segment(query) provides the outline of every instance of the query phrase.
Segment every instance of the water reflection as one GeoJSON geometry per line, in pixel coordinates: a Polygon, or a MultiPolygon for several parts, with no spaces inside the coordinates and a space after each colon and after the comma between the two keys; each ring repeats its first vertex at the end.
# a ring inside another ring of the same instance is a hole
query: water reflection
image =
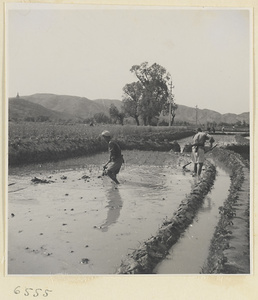
{"type": "Polygon", "coordinates": [[[120,210],[122,209],[123,203],[120,193],[118,188],[114,188],[113,186],[107,190],[107,194],[106,194],[108,201],[108,205],[106,206],[108,209],[107,216],[105,221],[100,227],[103,232],[107,232],[110,225],[116,223],[120,215],[120,210]]]}
{"type": "Polygon", "coordinates": [[[212,199],[208,196],[207,195],[204,201],[203,205],[200,209],[201,212],[206,212],[211,211],[212,207],[212,199]]]}

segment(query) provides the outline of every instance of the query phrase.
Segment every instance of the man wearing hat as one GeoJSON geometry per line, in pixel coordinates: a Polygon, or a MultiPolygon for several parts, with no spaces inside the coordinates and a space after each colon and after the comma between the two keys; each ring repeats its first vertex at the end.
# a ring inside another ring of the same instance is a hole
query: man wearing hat
{"type": "Polygon", "coordinates": [[[198,174],[199,177],[201,174],[204,161],[204,157],[205,149],[204,151],[205,142],[208,140],[212,141],[211,146],[214,141],[215,141],[212,136],[211,137],[208,133],[202,132],[202,128],[198,128],[196,133],[193,138],[192,149],[192,158],[194,165],[194,169],[193,176],[195,176],[198,174]],[[198,168],[198,164],[199,164],[199,168],[198,168]],[[198,172],[197,173],[197,168],[198,170],[198,172]]]}
{"type": "Polygon", "coordinates": [[[104,175],[108,175],[115,183],[119,184],[119,182],[116,177],[119,172],[121,167],[124,162],[123,156],[121,153],[121,149],[120,147],[115,141],[111,140],[111,135],[109,131],[103,131],[101,135],[102,135],[105,140],[108,144],[108,148],[110,153],[110,158],[108,162],[103,166],[104,171],[104,175]]]}

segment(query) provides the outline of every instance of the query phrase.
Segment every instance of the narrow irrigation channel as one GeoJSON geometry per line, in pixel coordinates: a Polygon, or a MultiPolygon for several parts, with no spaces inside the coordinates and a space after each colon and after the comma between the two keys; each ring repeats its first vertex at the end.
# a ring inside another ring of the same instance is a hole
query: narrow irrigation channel
{"type": "Polygon", "coordinates": [[[217,175],[212,190],[205,198],[203,204],[193,222],[188,228],[176,244],[170,249],[169,254],[162,262],[157,265],[153,272],[157,274],[196,274],[200,273],[205,262],[208,256],[210,243],[220,216],[219,211],[219,207],[223,205],[223,203],[227,197],[230,186],[230,178],[228,172],[217,166],[217,175]]]}

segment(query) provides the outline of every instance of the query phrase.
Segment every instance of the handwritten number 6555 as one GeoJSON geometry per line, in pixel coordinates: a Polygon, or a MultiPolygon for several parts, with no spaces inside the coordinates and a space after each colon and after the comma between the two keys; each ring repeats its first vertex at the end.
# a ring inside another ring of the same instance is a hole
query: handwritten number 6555
{"type": "MultiPolygon", "coordinates": [[[[29,291],[33,291],[34,289],[32,288],[25,288],[25,291],[24,296],[28,296],[30,295],[29,291]]],[[[40,295],[39,292],[40,291],[42,291],[42,289],[38,288],[39,289],[35,289],[35,293],[34,292],[33,297],[38,297],[40,295]]],[[[22,287],[18,286],[14,289],[14,293],[16,294],[20,294],[21,292],[21,288],[22,287]]],[[[45,289],[43,295],[41,296],[46,297],[48,297],[49,293],[53,291],[51,290],[45,289]]]]}

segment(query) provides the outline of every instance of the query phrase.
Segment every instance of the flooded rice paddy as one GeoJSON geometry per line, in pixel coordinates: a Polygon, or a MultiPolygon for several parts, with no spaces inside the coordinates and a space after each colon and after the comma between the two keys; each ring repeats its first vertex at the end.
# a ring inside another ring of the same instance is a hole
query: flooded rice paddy
{"type": "Polygon", "coordinates": [[[140,242],[155,234],[158,228],[164,220],[172,215],[185,195],[190,192],[193,180],[189,172],[182,172],[182,166],[186,161],[174,153],[162,153],[134,151],[125,151],[124,155],[126,163],[118,177],[121,183],[119,186],[112,184],[109,178],[101,176],[102,170],[101,166],[107,161],[107,153],[92,157],[69,160],[63,162],[9,169],[8,207],[8,274],[113,274],[125,255],[133,249],[138,247],[140,242]],[[30,180],[34,177],[50,181],[47,183],[34,183],[30,180]]]}

